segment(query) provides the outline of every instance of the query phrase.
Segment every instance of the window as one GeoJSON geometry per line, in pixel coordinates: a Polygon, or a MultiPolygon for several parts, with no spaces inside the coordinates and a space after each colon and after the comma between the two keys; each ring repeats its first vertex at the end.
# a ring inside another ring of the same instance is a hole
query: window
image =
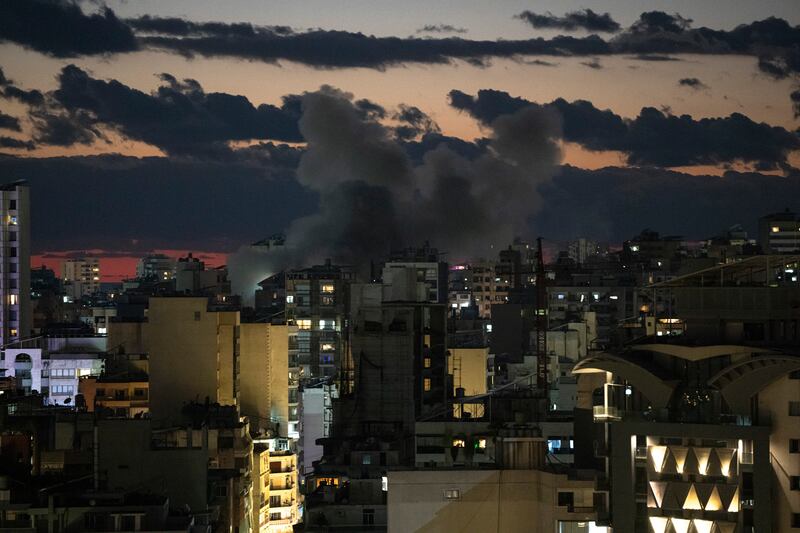
{"type": "Polygon", "coordinates": [[[52,395],[57,396],[69,396],[73,395],[73,390],[74,392],[73,386],[69,385],[53,385],[50,390],[52,395]]]}
{"type": "Polygon", "coordinates": [[[322,319],[324,320],[319,320],[319,329],[322,330],[326,330],[330,331],[335,329],[336,322],[335,321],[330,319],[326,320],[322,319]]]}
{"type": "Polygon", "coordinates": [[[75,369],[65,369],[53,368],[50,372],[50,376],[58,378],[75,378],[75,369]]]}
{"type": "Polygon", "coordinates": [[[455,438],[457,439],[453,439],[452,444],[453,447],[458,448],[464,448],[466,445],[465,440],[460,438],[455,438]]]}
{"type": "Polygon", "coordinates": [[[200,321],[201,319],[201,312],[199,311],[195,311],[194,314],[194,320],[196,321],[200,321]]]}
{"type": "Polygon", "coordinates": [[[800,476],[790,476],[790,490],[796,491],[800,490],[800,476]]]}
{"type": "Polygon", "coordinates": [[[320,287],[320,292],[326,294],[333,294],[335,291],[335,286],[332,284],[322,284],[320,287]]]}
{"type": "Polygon", "coordinates": [[[17,208],[17,202],[15,199],[11,199],[9,202],[9,209],[12,210],[16,210],[17,208]]]}
{"type": "Polygon", "coordinates": [[[789,444],[789,453],[800,453],[800,439],[790,439],[789,444]]]}
{"type": "Polygon", "coordinates": [[[311,322],[313,322],[309,319],[299,319],[295,322],[297,322],[298,329],[303,330],[310,330],[311,328],[311,322]]]}
{"type": "Polygon", "coordinates": [[[426,392],[431,390],[431,379],[429,378],[424,378],[423,387],[424,391],[426,391],[426,392]]]}
{"type": "Polygon", "coordinates": [[[461,498],[460,489],[446,489],[444,492],[444,499],[449,500],[458,500],[461,498]]]}
{"type": "Polygon", "coordinates": [[[286,303],[291,304],[295,303],[294,302],[294,295],[287,295],[286,298],[286,303]]]}
{"type": "Polygon", "coordinates": [[[369,465],[373,462],[370,460],[372,459],[371,455],[366,454],[362,456],[362,465],[369,465]]]}
{"type": "Polygon", "coordinates": [[[789,416],[800,416],[800,401],[790,401],[789,404],[789,416]]]}
{"type": "Polygon", "coordinates": [[[375,509],[363,509],[362,517],[363,521],[363,525],[368,526],[374,525],[375,521],[375,509]]]}
{"type": "Polygon", "coordinates": [[[791,527],[794,528],[800,528],[800,513],[792,513],[791,522],[791,527]]]}
{"type": "Polygon", "coordinates": [[[431,366],[431,358],[429,357],[425,357],[423,361],[424,368],[430,368],[431,366]]]}
{"type": "Polygon", "coordinates": [[[322,295],[321,300],[321,305],[324,306],[333,306],[335,302],[335,300],[333,296],[322,295]]]}
{"type": "Polygon", "coordinates": [[[574,492],[558,492],[558,506],[562,507],[567,506],[565,507],[570,507],[574,505],[574,492]]]}
{"type": "Polygon", "coordinates": [[[800,371],[794,371],[789,374],[789,379],[796,380],[800,380],[800,371]]]}
{"type": "Polygon", "coordinates": [[[334,359],[333,355],[327,354],[323,354],[321,355],[320,356],[320,364],[334,364],[334,359]]]}
{"type": "Polygon", "coordinates": [[[335,347],[334,343],[328,342],[322,342],[324,343],[320,343],[320,352],[333,352],[335,351],[335,347]]]}

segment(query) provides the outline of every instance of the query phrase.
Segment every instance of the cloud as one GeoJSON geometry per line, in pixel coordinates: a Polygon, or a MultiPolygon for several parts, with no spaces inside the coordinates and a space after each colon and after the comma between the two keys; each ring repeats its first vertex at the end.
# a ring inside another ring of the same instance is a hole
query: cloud
{"type": "Polygon", "coordinates": [[[266,103],[256,106],[243,96],[215,92],[208,93],[194,80],[179,81],[169,74],[161,74],[161,86],[149,94],[127,86],[115,80],[99,80],[74,65],[67,65],[58,76],[59,87],[48,95],[49,101],[42,109],[32,111],[39,142],[66,146],[77,143],[89,144],[96,139],[103,139],[103,129],[111,129],[130,139],[141,141],[157,147],[170,154],[199,155],[223,154],[230,152],[226,144],[231,141],[273,140],[302,141],[296,125],[300,112],[298,99],[288,95],[280,108],[266,103]]]}
{"type": "Polygon", "coordinates": [[[452,107],[466,112],[485,125],[502,115],[530,105],[557,110],[563,118],[564,139],[596,151],[607,150],[624,152],[630,165],[653,165],[667,167],[728,164],[740,161],[757,165],[763,169],[785,168],[788,163],[787,158],[790,153],[800,149],[800,135],[782,128],[755,122],[742,114],[734,113],[727,117],[695,119],[687,115],[679,116],[646,106],[635,119],[625,119],[609,110],[600,110],[587,101],[568,102],[560,98],[547,104],[539,104],[495,90],[481,90],[474,96],[455,90],[448,93],[452,107]]]}
{"type": "Polygon", "coordinates": [[[651,54],[639,54],[635,56],[629,57],[629,59],[641,61],[661,62],[674,61],[681,61],[681,59],[671,56],[667,55],[651,54]]]}
{"type": "Polygon", "coordinates": [[[112,10],[103,6],[98,13],[88,15],[83,12],[77,3],[66,0],[3,0],[0,4],[0,40],[9,41],[54,57],[71,57],[109,53],[128,52],[138,49],[136,39],[130,27],[118,19],[112,10]]]}
{"type": "Polygon", "coordinates": [[[669,33],[681,33],[686,30],[691,26],[692,20],[683,17],[678,14],[671,15],[660,11],[650,11],[641,14],[639,20],[634,23],[629,30],[633,33],[642,34],[669,33]]]}
{"type": "Polygon", "coordinates": [[[259,33],[264,32],[281,35],[287,35],[294,32],[290,26],[255,26],[249,23],[196,22],[174,17],[156,17],[145,15],[137,18],[128,19],[124,21],[138,32],[152,34],[159,34],[185,36],[200,34],[211,35],[223,37],[228,36],[254,36],[259,33]]]}
{"type": "Polygon", "coordinates": [[[34,143],[30,141],[26,141],[10,137],[4,136],[0,136],[0,148],[18,149],[33,150],[35,147],[34,143]]]}
{"type": "Polygon", "coordinates": [[[430,24],[416,30],[416,34],[425,33],[452,33],[463,34],[468,32],[467,28],[458,27],[448,24],[430,24]]]}
{"type": "Polygon", "coordinates": [[[395,128],[395,133],[398,138],[405,140],[410,140],[422,136],[432,134],[439,134],[441,130],[434,120],[417,107],[401,104],[398,110],[392,117],[403,124],[395,128]]]}
{"type": "Polygon", "coordinates": [[[591,60],[582,62],[581,61],[581,65],[585,66],[592,69],[598,70],[603,68],[603,66],[597,58],[592,58],[591,60]]]}
{"type": "Polygon", "coordinates": [[[792,103],[795,118],[800,118],[800,89],[797,89],[790,94],[790,99],[792,103]]]}
{"type": "Polygon", "coordinates": [[[5,114],[0,111],[0,129],[5,129],[18,132],[22,130],[21,129],[19,119],[10,115],[5,114]]]}
{"type": "Polygon", "coordinates": [[[609,13],[599,14],[589,9],[576,11],[567,13],[562,17],[556,16],[551,13],[541,14],[537,14],[526,10],[515,17],[525,21],[535,28],[540,29],[558,29],[566,31],[586,30],[592,32],[608,32],[612,33],[620,30],[620,24],[613,20],[609,13]]]}
{"type": "Polygon", "coordinates": [[[702,81],[694,77],[689,78],[683,78],[679,80],[678,85],[690,88],[695,90],[708,89],[708,86],[703,83],[702,81]]]}

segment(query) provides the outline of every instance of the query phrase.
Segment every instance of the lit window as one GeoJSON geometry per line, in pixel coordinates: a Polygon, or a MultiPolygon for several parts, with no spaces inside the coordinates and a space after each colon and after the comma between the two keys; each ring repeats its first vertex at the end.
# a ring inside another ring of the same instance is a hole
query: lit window
{"type": "Polygon", "coordinates": [[[321,343],[320,346],[320,351],[323,352],[331,352],[335,351],[335,345],[332,343],[321,343]]]}
{"type": "Polygon", "coordinates": [[[424,368],[430,368],[431,366],[431,358],[427,357],[425,357],[423,361],[424,368]]]}
{"type": "Polygon", "coordinates": [[[313,322],[309,319],[299,319],[295,322],[297,322],[298,329],[303,330],[310,330],[311,328],[311,322],[313,322]]]}
{"type": "Polygon", "coordinates": [[[334,293],[335,291],[335,286],[332,284],[322,284],[320,287],[320,292],[328,294],[334,293]]]}
{"type": "Polygon", "coordinates": [[[478,449],[485,449],[486,447],[486,439],[478,439],[475,444],[475,448],[478,449]]]}
{"type": "Polygon", "coordinates": [[[460,448],[464,448],[466,444],[464,440],[465,439],[453,439],[452,444],[453,447],[460,448]]]}
{"type": "Polygon", "coordinates": [[[286,303],[292,304],[293,302],[294,304],[294,295],[287,295],[286,298],[286,303]]]}
{"type": "Polygon", "coordinates": [[[10,294],[12,295],[9,295],[9,304],[12,305],[17,305],[18,303],[18,295],[14,294],[10,294]]]}
{"type": "Polygon", "coordinates": [[[778,233],[780,230],[781,229],[777,226],[773,226],[771,229],[772,233],[778,233]]]}
{"type": "Polygon", "coordinates": [[[17,328],[10,328],[10,335],[11,337],[15,337],[18,335],[18,331],[17,328]]]}
{"type": "Polygon", "coordinates": [[[424,378],[424,380],[423,387],[426,392],[431,390],[431,379],[429,378],[424,378]]]}
{"type": "Polygon", "coordinates": [[[444,492],[444,498],[448,500],[456,500],[460,499],[460,490],[458,489],[446,489],[444,492]]]}
{"type": "Polygon", "coordinates": [[[639,246],[637,245],[631,245],[630,248],[631,251],[634,252],[638,252],[639,250],[639,246]]]}
{"type": "Polygon", "coordinates": [[[365,465],[370,465],[371,463],[371,459],[372,459],[371,455],[366,455],[366,454],[362,456],[362,464],[365,465]]]}
{"type": "Polygon", "coordinates": [[[319,320],[319,328],[322,330],[334,330],[335,328],[335,320],[319,320]]]}
{"type": "Polygon", "coordinates": [[[10,216],[9,215],[8,220],[9,225],[16,226],[18,223],[17,216],[10,216]]]}

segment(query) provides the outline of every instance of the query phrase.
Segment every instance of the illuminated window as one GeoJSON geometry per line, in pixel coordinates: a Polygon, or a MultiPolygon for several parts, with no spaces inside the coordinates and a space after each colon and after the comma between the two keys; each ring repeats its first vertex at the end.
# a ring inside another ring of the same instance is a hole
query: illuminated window
{"type": "Polygon", "coordinates": [[[18,302],[18,295],[14,294],[10,294],[12,295],[9,295],[9,304],[12,305],[16,305],[18,302]]]}
{"type": "Polygon", "coordinates": [[[460,499],[460,490],[458,489],[446,489],[444,492],[444,498],[448,500],[456,500],[460,499]]]}
{"type": "Polygon", "coordinates": [[[777,226],[773,226],[771,229],[772,233],[778,233],[780,230],[781,229],[777,226]]]}
{"type": "Polygon", "coordinates": [[[335,345],[332,343],[321,343],[320,346],[320,351],[323,352],[331,352],[335,351],[335,345]]]}
{"type": "Polygon", "coordinates": [[[427,357],[423,360],[424,368],[430,368],[431,366],[431,358],[427,357]]]}
{"type": "Polygon", "coordinates": [[[426,392],[431,390],[431,379],[429,378],[424,378],[424,380],[423,387],[426,392]]]}
{"type": "Polygon", "coordinates": [[[478,439],[475,443],[475,448],[478,449],[485,449],[486,447],[486,439],[478,439]]]}
{"type": "Polygon", "coordinates": [[[336,324],[335,320],[319,320],[319,329],[324,330],[334,330],[336,324]]]}
{"type": "Polygon", "coordinates": [[[328,294],[331,294],[335,292],[335,286],[332,284],[322,284],[320,287],[320,292],[328,294]]]}
{"type": "Polygon", "coordinates": [[[294,303],[294,295],[287,295],[286,298],[286,303],[290,303],[288,304],[294,303]]]}
{"type": "Polygon", "coordinates": [[[8,220],[9,225],[15,226],[19,223],[18,222],[17,216],[10,216],[9,215],[8,220]]]}
{"type": "Polygon", "coordinates": [[[460,448],[464,448],[466,444],[465,445],[465,441],[462,439],[453,439],[452,444],[453,447],[460,448]]]}
{"type": "Polygon", "coordinates": [[[18,332],[17,328],[11,328],[10,331],[10,336],[12,337],[16,337],[18,334],[18,332]]]}
{"type": "Polygon", "coordinates": [[[296,322],[299,330],[310,330],[312,321],[309,319],[299,319],[296,322]]]}

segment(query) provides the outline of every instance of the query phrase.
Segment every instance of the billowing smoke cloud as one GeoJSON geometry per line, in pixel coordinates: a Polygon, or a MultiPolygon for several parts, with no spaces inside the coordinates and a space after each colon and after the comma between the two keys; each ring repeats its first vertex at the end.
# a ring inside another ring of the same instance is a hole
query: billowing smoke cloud
{"type": "Polygon", "coordinates": [[[560,159],[561,122],[554,110],[530,107],[499,117],[491,123],[487,149],[473,158],[464,157],[443,143],[423,156],[420,165],[413,162],[395,131],[363,113],[349,95],[328,86],[303,96],[299,128],[308,145],[297,170],[298,181],[319,195],[319,210],[316,214],[295,220],[286,231],[286,246],[266,251],[244,247],[230,258],[229,265],[236,290],[246,298],[252,296],[256,283],[278,270],[321,262],[327,258],[362,269],[372,260],[379,260],[398,247],[418,245],[425,241],[446,251],[453,257],[487,254],[490,246],[504,246],[516,235],[527,233],[528,220],[540,207],[539,186],[550,180],[560,159]]]}

